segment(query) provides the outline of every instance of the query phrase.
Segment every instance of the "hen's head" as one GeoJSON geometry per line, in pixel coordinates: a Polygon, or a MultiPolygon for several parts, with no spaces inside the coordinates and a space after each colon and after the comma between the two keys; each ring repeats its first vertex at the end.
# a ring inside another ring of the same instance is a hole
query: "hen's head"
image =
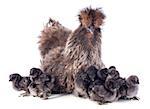
{"type": "Polygon", "coordinates": [[[105,20],[105,15],[103,13],[100,8],[95,9],[89,8],[88,8],[81,10],[81,11],[79,15],[79,20],[82,26],[86,27],[84,28],[90,28],[88,29],[95,28],[99,28],[103,23],[104,18],[105,20]]]}

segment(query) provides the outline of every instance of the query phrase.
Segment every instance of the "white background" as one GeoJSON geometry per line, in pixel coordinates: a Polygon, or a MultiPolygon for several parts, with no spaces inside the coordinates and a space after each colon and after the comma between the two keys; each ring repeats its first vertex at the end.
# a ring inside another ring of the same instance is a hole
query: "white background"
{"type": "Polygon", "coordinates": [[[149,86],[150,81],[149,76],[150,72],[149,68],[150,64],[150,14],[150,5],[149,0],[73,0],[53,0],[55,1],[49,0],[0,0],[0,86],[1,84],[0,93],[0,108],[31,109],[53,109],[63,108],[68,109],[99,109],[118,109],[133,108],[137,109],[145,108],[142,106],[147,106],[150,95],[149,93],[150,84],[149,86]],[[84,8],[90,6],[94,8],[98,7],[102,7],[103,10],[107,17],[104,24],[102,28],[102,32],[103,36],[102,41],[102,54],[103,60],[107,67],[111,65],[115,65],[118,69],[122,77],[126,77],[132,74],[139,76],[140,80],[140,84],[138,96],[140,97],[140,101],[133,101],[117,102],[101,106],[96,103],[89,100],[85,99],[78,98],[71,95],[58,97],[50,99],[45,101],[38,98],[28,97],[17,97],[20,93],[13,90],[10,83],[8,82],[8,78],[9,74],[14,73],[19,73],[23,75],[29,75],[29,69],[33,67],[40,67],[40,55],[38,49],[38,37],[49,17],[51,17],[59,21],[63,25],[73,30],[77,28],[79,24],[77,16],[80,10],[84,8]]]}

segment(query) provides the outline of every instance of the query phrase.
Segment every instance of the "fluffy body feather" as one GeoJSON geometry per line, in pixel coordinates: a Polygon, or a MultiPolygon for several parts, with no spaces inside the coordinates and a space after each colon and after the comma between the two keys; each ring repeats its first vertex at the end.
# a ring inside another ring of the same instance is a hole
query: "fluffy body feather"
{"type": "Polygon", "coordinates": [[[86,70],[89,66],[93,65],[97,68],[99,69],[103,67],[104,65],[101,59],[101,31],[100,27],[102,24],[105,17],[105,16],[101,11],[100,9],[96,9],[86,8],[81,11],[79,15],[79,19],[81,24],[79,26],[75,31],[71,33],[70,30],[67,29],[60,24],[59,25],[59,26],[56,25],[57,23],[47,28],[49,32],[43,33],[40,37],[40,46],[39,46],[42,57],[42,61],[41,66],[44,72],[55,75],[56,77],[56,83],[53,92],[60,93],[65,93],[63,92],[71,93],[73,93],[72,92],[74,88],[74,82],[75,74],[82,68],[86,70]],[[58,35],[54,35],[53,31],[51,30],[55,29],[55,34],[57,34],[58,35]],[[66,34],[62,33],[65,32],[66,34]],[[62,32],[59,31],[64,31],[62,32]]]}

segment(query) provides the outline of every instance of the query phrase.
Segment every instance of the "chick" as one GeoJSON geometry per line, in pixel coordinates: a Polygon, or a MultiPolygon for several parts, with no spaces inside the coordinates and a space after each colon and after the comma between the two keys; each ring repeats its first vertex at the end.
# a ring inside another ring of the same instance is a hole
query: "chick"
{"type": "Polygon", "coordinates": [[[35,84],[40,84],[38,82],[40,81],[38,80],[40,75],[44,73],[38,68],[33,68],[31,69],[30,70],[30,75],[29,75],[31,80],[35,82],[35,84]]]}
{"type": "Polygon", "coordinates": [[[93,87],[91,92],[89,92],[90,98],[95,101],[98,101],[100,105],[101,104],[102,104],[110,102],[116,101],[117,91],[118,90],[120,86],[118,82],[114,79],[108,79],[105,83],[104,85],[96,85],[93,87]]]}
{"type": "Polygon", "coordinates": [[[22,76],[20,74],[16,73],[12,74],[9,76],[9,81],[12,82],[12,85],[15,90],[20,91],[23,89],[19,86],[21,85],[19,84],[22,78],[22,76]]]}
{"type": "Polygon", "coordinates": [[[75,76],[75,85],[74,94],[77,96],[86,98],[87,96],[88,98],[88,91],[87,93],[88,89],[90,82],[90,78],[89,80],[88,76],[86,72],[83,71],[85,70],[80,70],[75,76]]]}
{"type": "Polygon", "coordinates": [[[126,83],[126,79],[124,78],[120,77],[115,81],[119,82],[120,87],[117,92],[116,100],[118,100],[123,99],[126,95],[127,86],[126,83]]]}
{"type": "Polygon", "coordinates": [[[97,72],[98,79],[99,79],[104,83],[108,75],[108,69],[106,68],[104,68],[100,70],[97,72]]]}
{"type": "Polygon", "coordinates": [[[54,84],[55,80],[55,77],[45,73],[44,73],[42,74],[41,74],[39,78],[40,78],[40,82],[41,82],[39,85],[39,89],[42,93],[41,97],[44,99],[48,99],[49,95],[51,95],[52,91],[53,88],[55,83],[54,84]]]}
{"type": "Polygon", "coordinates": [[[33,82],[29,85],[28,89],[29,88],[30,95],[34,96],[35,97],[40,97],[44,99],[48,99],[49,96],[52,92],[53,86],[54,88],[55,77],[45,73],[41,74],[38,78],[38,80],[37,78],[35,83],[35,81],[31,81],[33,82]]]}
{"type": "Polygon", "coordinates": [[[108,75],[108,69],[106,68],[102,68],[104,69],[99,70],[96,72],[96,76],[95,80],[91,83],[90,84],[89,89],[88,87],[88,92],[96,85],[104,85],[106,79],[108,75]]]}
{"type": "Polygon", "coordinates": [[[88,76],[91,81],[95,81],[97,74],[98,69],[96,69],[96,67],[92,65],[93,66],[88,67],[86,71],[86,72],[88,76]]]}
{"type": "Polygon", "coordinates": [[[20,91],[25,91],[25,93],[23,93],[19,96],[25,96],[29,95],[28,87],[31,82],[30,78],[28,77],[23,77],[19,74],[15,73],[16,74],[11,74],[9,77],[9,81],[12,81],[13,87],[15,90],[20,91]]]}
{"type": "Polygon", "coordinates": [[[34,97],[40,97],[41,93],[40,94],[41,91],[39,89],[39,85],[37,84],[33,81],[29,84],[28,88],[30,95],[34,97]]]}
{"type": "Polygon", "coordinates": [[[137,76],[132,75],[132,76],[129,77],[125,80],[124,81],[120,88],[119,87],[118,93],[118,97],[120,101],[120,99],[123,100],[121,99],[125,100],[129,100],[133,99],[134,100],[138,100],[138,98],[136,97],[138,90],[139,80],[137,76]]]}
{"type": "Polygon", "coordinates": [[[30,94],[29,89],[28,91],[28,86],[29,86],[31,82],[30,77],[22,77],[22,78],[19,84],[20,84],[20,86],[22,89],[23,90],[26,92],[19,95],[21,96],[25,97],[23,96],[29,96],[30,94]]]}
{"type": "Polygon", "coordinates": [[[114,70],[112,69],[116,70],[116,67],[115,66],[111,66],[110,65],[109,70],[114,70]]]}
{"type": "Polygon", "coordinates": [[[111,66],[108,70],[108,77],[106,78],[110,78],[117,79],[121,76],[120,75],[119,73],[114,66],[111,66]]]}
{"type": "Polygon", "coordinates": [[[126,93],[127,98],[132,99],[138,100],[138,98],[136,96],[138,92],[139,80],[139,78],[137,76],[133,75],[132,75],[128,77],[126,81],[127,83],[127,95],[126,93]]]}
{"type": "Polygon", "coordinates": [[[27,90],[27,88],[31,82],[30,77],[22,77],[21,81],[20,82],[20,87],[21,87],[25,90],[27,90]]]}

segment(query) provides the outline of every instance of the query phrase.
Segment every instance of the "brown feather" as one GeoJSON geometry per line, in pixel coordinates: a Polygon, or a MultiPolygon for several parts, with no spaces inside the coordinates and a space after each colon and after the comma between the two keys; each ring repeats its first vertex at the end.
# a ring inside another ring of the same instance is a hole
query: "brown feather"
{"type": "Polygon", "coordinates": [[[41,56],[44,57],[45,55],[46,54],[53,48],[60,46],[60,47],[64,47],[66,43],[66,41],[68,37],[71,32],[72,31],[68,29],[63,26],[58,22],[54,20],[53,20],[50,18],[48,23],[46,25],[41,33],[39,44],[39,49],[41,53],[41,56]]]}
{"type": "MultiPolygon", "coordinates": [[[[41,36],[40,47],[39,46],[42,56],[44,56],[43,60],[42,58],[42,63],[41,68],[42,66],[43,71],[56,76],[56,83],[53,91],[57,93],[65,93],[63,92],[71,93],[74,89],[74,78],[76,73],[82,68],[86,70],[89,66],[94,65],[98,68],[102,68],[104,65],[101,59],[101,30],[99,26],[102,25],[103,20],[104,18],[104,14],[100,11],[101,10],[88,8],[83,10],[80,13],[79,19],[81,23],[80,25],[73,33],[69,34],[70,31],[68,32],[69,36],[66,41],[65,43],[65,39],[62,44],[63,45],[57,46],[57,47],[50,44],[46,44],[50,42],[54,44],[59,45],[57,42],[57,40],[62,40],[63,36],[67,37],[62,34],[61,29],[57,28],[56,27],[55,32],[60,33],[56,35],[58,36],[56,37],[62,37],[57,39],[56,40],[56,41],[47,35],[43,35],[41,36]],[[90,27],[94,28],[93,29],[92,33],[89,29],[89,26],[90,27]],[[51,48],[48,47],[50,46],[51,48]]],[[[49,31],[50,33],[46,32],[49,34],[53,34],[53,31],[50,31],[53,27],[54,26],[51,26],[49,31]]],[[[58,41],[60,43],[62,42],[58,41]]]]}

